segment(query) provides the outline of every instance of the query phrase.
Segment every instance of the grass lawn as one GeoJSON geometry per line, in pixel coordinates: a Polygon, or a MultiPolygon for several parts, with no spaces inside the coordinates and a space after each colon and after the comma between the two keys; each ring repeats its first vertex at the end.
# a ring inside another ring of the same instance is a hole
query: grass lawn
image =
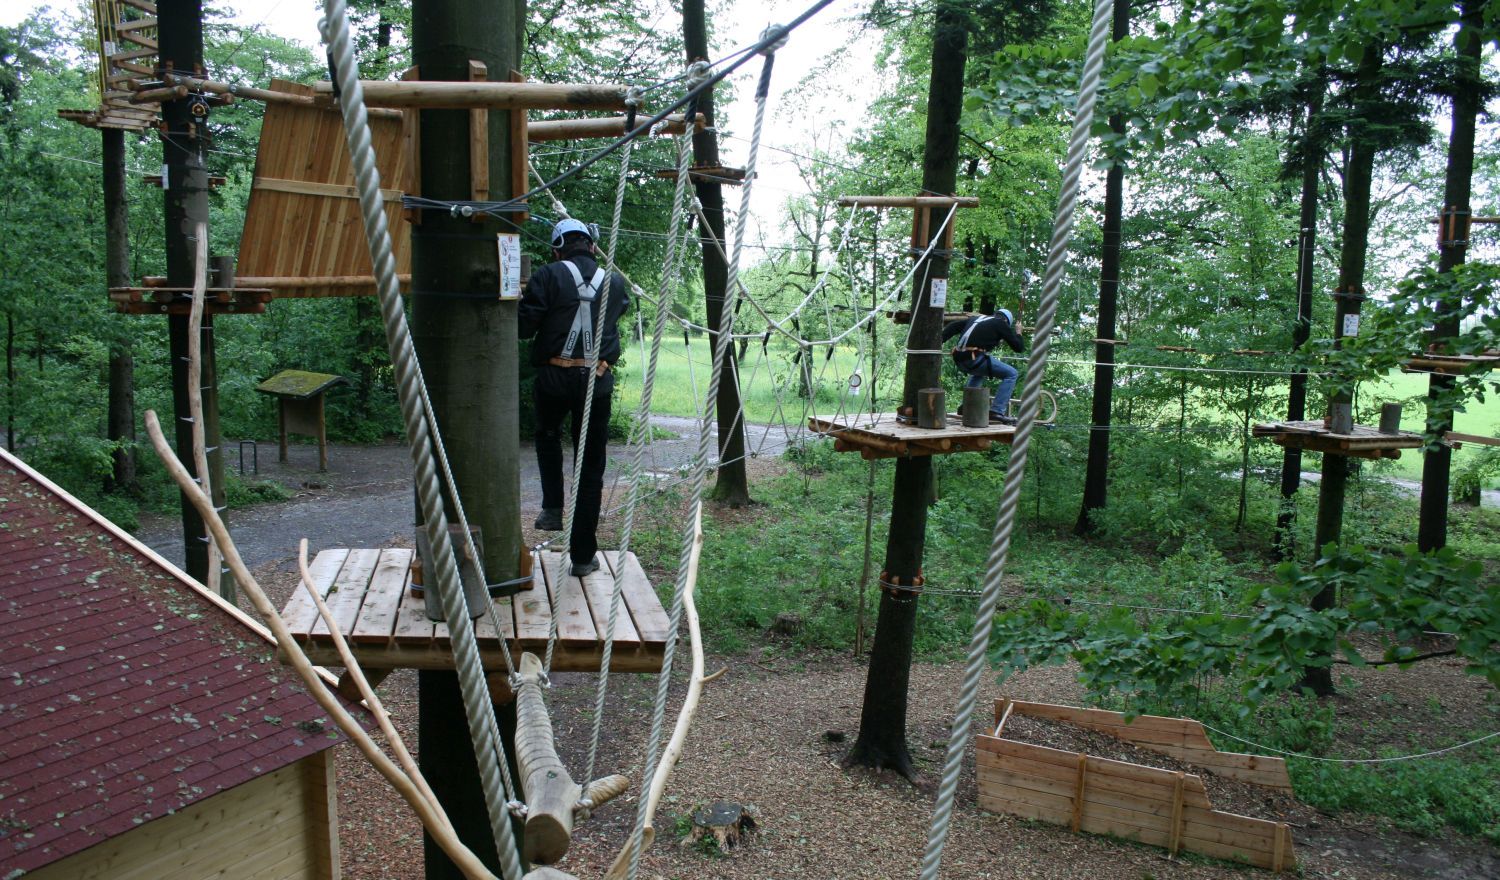
{"type": "MultiPolygon", "coordinates": [[[[1394,372],[1377,383],[1367,383],[1359,389],[1359,403],[1362,409],[1377,412],[1364,424],[1378,423],[1378,406],[1386,402],[1403,402],[1402,429],[1419,432],[1423,430],[1426,416],[1425,401],[1429,379],[1428,375],[1394,372]]],[[[1484,402],[1470,401],[1465,410],[1455,416],[1455,431],[1491,437],[1500,435],[1500,400],[1491,394],[1484,402]]],[[[1405,452],[1401,458],[1383,465],[1388,473],[1407,479],[1421,479],[1422,455],[1416,452],[1405,452]]],[[[1483,448],[1474,444],[1466,444],[1454,454],[1453,465],[1457,469],[1483,448]]],[[[1497,481],[1492,479],[1487,484],[1494,487],[1497,481]]]]}

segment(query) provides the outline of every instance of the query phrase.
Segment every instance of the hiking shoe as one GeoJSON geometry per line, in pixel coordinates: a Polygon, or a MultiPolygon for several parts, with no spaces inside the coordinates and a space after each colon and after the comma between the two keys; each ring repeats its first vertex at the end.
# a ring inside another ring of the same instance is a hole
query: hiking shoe
{"type": "Polygon", "coordinates": [[[593,558],[583,562],[575,562],[571,564],[570,575],[581,578],[591,574],[599,570],[599,563],[593,558]]]}
{"type": "Polygon", "coordinates": [[[995,424],[1013,426],[1017,424],[1018,420],[1014,417],[991,413],[989,417],[990,424],[995,424]]]}
{"type": "Polygon", "coordinates": [[[562,511],[557,509],[543,509],[534,522],[534,528],[545,531],[560,531],[563,527],[562,511]]]}

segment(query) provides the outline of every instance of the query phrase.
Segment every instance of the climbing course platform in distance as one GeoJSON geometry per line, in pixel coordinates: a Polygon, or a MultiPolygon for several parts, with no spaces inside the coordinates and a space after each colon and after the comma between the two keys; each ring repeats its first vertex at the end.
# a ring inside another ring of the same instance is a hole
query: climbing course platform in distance
{"type": "MultiPolygon", "coordinates": [[[[597,671],[601,661],[615,568],[624,566],[624,578],[611,664],[612,671],[659,672],[669,619],[635,555],[602,550],[600,571],[581,579],[568,574],[567,559],[557,552],[542,552],[540,574],[532,589],[494,602],[499,627],[487,614],[474,622],[482,662],[487,671],[505,673],[502,639],[518,663],[521,652],[545,653],[553,613],[559,617],[553,671],[597,671]]],[[[412,595],[410,569],[414,550],[404,548],[379,549],[333,549],[321,551],[309,567],[314,586],[325,599],[360,666],[375,680],[398,668],[454,669],[447,624],[428,621],[424,597],[412,595]]],[[[343,665],[327,629],[307,593],[299,588],[281,614],[313,663],[332,666],[343,665]]]]}
{"type": "Polygon", "coordinates": [[[1252,437],[1269,438],[1284,447],[1369,459],[1399,458],[1403,449],[1420,449],[1426,444],[1421,434],[1403,431],[1392,434],[1383,433],[1374,427],[1355,425],[1349,434],[1334,434],[1321,420],[1284,421],[1253,425],[1252,437]]]}
{"type": "Polygon", "coordinates": [[[995,424],[979,428],[964,427],[957,415],[948,414],[946,427],[930,429],[899,421],[895,413],[868,414],[864,413],[831,418],[809,417],[808,426],[812,432],[833,437],[836,451],[857,451],[864,459],[898,458],[983,450],[996,443],[1010,444],[1015,433],[1015,426],[995,424]]]}

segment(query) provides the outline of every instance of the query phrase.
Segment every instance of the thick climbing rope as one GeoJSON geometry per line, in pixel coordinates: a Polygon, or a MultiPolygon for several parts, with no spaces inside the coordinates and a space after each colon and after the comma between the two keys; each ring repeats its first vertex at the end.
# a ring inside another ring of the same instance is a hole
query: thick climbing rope
{"type": "Polygon", "coordinates": [[[971,721],[986,657],[1025,470],[1026,455],[1036,418],[1069,243],[1072,235],[1079,180],[1089,138],[1110,25],[1113,0],[1096,0],[1076,108],[1045,270],[1031,356],[1027,369],[1018,424],[1007,469],[996,525],[958,700],[920,874],[921,880],[936,880],[940,870],[942,854],[951,822],[954,799],[965,753],[971,738],[971,721]]]}
{"type": "MultiPolygon", "coordinates": [[[[748,216],[775,52],[786,43],[786,28],[777,26],[767,30],[763,36],[765,62],[755,96],[756,106],[752,138],[747,158],[745,181],[727,276],[724,300],[721,311],[721,331],[714,339],[713,365],[704,399],[705,405],[700,424],[699,443],[693,462],[691,499],[686,519],[695,522],[701,521],[708,458],[713,435],[713,402],[717,397],[732,341],[735,307],[740,288],[739,273],[745,228],[744,219],[748,216]]],[[[677,637],[684,609],[684,595],[689,577],[694,545],[694,530],[688,528],[684,533],[669,615],[668,633],[664,649],[642,777],[642,791],[650,791],[657,772],[663,725],[677,637]]],[[[628,879],[635,880],[639,867],[649,798],[639,799],[636,819],[629,844],[628,879]]]]}
{"type": "Polygon", "coordinates": [[[608,638],[604,642],[594,711],[593,726],[584,778],[592,779],[599,746],[613,650],[613,641],[625,573],[624,563],[633,535],[634,513],[642,497],[642,464],[651,433],[650,416],[657,362],[665,328],[677,287],[677,268],[681,253],[676,245],[684,211],[682,207],[689,196],[687,187],[691,158],[689,134],[682,134],[677,141],[677,179],[669,230],[668,247],[663,259],[658,306],[652,329],[652,342],[646,361],[639,404],[630,442],[633,453],[628,475],[629,494],[620,526],[619,549],[607,621],[608,638]]]}
{"type": "Polygon", "coordinates": [[[433,557],[436,593],[447,619],[461,692],[497,853],[505,880],[522,880],[520,860],[500,779],[499,766],[504,763],[503,748],[449,536],[448,523],[435,470],[429,426],[423,411],[421,369],[415,354],[396,277],[394,251],[386,219],[366,109],[351,38],[345,0],[328,0],[322,31],[339,88],[338,100],[355,175],[362,217],[376,279],[389,352],[394,368],[398,396],[414,461],[416,489],[433,557]]]}

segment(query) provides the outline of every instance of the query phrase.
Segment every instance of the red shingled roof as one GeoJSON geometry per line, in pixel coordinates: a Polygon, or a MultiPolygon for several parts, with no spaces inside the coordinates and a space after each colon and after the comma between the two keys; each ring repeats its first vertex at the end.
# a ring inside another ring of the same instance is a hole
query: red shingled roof
{"type": "Polygon", "coordinates": [[[292,671],[280,665],[262,633],[87,508],[0,450],[0,877],[17,876],[327,748],[342,739],[292,671]]]}

